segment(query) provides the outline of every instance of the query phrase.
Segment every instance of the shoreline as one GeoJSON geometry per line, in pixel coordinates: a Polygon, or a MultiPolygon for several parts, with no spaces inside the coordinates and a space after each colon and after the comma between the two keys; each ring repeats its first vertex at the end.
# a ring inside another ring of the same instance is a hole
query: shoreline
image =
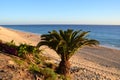
{"type": "MultiPolygon", "coordinates": [[[[0,26],[0,27],[4,27],[4,28],[18,32],[20,32],[30,34],[41,36],[42,34],[35,33],[27,31],[15,29],[10,28],[2,26],[0,26]]],[[[111,46],[102,44],[98,45],[101,47],[110,48],[108,49],[113,49],[120,50],[120,48],[118,47],[111,46]]]]}
{"type": "Polygon", "coordinates": [[[15,29],[2,26],[0,26],[1,27],[8,29],[13,31],[26,33],[30,34],[39,35],[40,37],[41,34],[31,32],[22,30],[15,29]]]}
{"type": "Polygon", "coordinates": [[[112,49],[119,50],[120,52],[120,48],[112,46],[102,45],[101,44],[98,46],[102,47],[112,49]]]}

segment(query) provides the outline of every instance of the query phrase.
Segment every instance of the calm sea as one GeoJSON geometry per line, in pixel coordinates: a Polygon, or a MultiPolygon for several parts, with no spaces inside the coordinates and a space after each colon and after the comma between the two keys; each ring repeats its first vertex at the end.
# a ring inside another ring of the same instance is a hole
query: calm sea
{"type": "Polygon", "coordinates": [[[64,30],[68,29],[81,30],[81,29],[85,31],[91,31],[89,35],[89,37],[97,40],[100,41],[100,45],[111,48],[115,48],[120,50],[120,26],[104,25],[1,25],[5,27],[14,29],[23,31],[30,32],[38,34],[44,34],[49,32],[47,31],[56,30],[60,30],[60,29],[64,30]]]}

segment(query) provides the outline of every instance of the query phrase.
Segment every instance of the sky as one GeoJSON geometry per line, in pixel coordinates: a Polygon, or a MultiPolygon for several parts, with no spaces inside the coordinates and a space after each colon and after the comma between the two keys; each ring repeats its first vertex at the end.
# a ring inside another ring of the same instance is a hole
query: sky
{"type": "Polygon", "coordinates": [[[0,25],[15,24],[91,24],[114,25],[120,25],[120,0],[0,0],[0,25]]]}

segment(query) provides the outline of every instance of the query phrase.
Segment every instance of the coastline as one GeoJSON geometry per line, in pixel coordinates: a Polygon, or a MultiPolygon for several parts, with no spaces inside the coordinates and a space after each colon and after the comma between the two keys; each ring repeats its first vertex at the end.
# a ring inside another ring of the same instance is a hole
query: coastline
{"type": "MultiPolygon", "coordinates": [[[[119,59],[120,55],[120,50],[113,49],[100,46],[96,46],[92,47],[85,47],[82,49],[76,52],[75,56],[74,54],[73,56],[70,60],[72,67],[75,67],[76,66],[82,69],[85,69],[82,71],[84,75],[89,75],[87,76],[96,75],[101,75],[99,76],[110,78],[112,80],[120,79],[120,57],[119,59]]],[[[0,27],[0,39],[4,40],[2,41],[6,41],[10,42],[10,40],[15,40],[15,43],[25,43],[35,45],[40,41],[40,35],[33,34],[25,32],[18,31],[11,29],[0,27]]],[[[42,53],[46,56],[50,58],[52,62],[59,63],[60,59],[58,55],[52,50],[46,47],[44,52],[42,53]]],[[[81,72],[79,72],[75,74],[73,74],[74,78],[78,74],[79,74],[80,76],[81,72]]]]}
{"type": "MultiPolygon", "coordinates": [[[[36,35],[40,36],[42,34],[30,32],[28,31],[15,29],[9,28],[6,29],[8,29],[13,31],[25,33],[30,34],[36,35]]],[[[98,46],[103,47],[113,49],[120,50],[120,48],[116,47],[113,45],[107,45],[101,44],[98,46]]],[[[2,27],[6,28],[6,27],[2,26],[0,26],[1,27],[2,27]]],[[[92,26],[92,25],[91,24],[91,26],[92,26]]],[[[100,25],[99,24],[99,26],[100,26],[100,25]]]]}
{"type": "Polygon", "coordinates": [[[112,46],[104,45],[99,45],[99,46],[107,48],[112,49],[120,50],[120,48],[112,46]]]}

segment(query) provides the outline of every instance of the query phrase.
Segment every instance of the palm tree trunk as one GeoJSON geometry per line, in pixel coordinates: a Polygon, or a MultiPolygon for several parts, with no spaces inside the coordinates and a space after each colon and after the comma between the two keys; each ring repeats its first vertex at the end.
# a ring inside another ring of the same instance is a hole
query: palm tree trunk
{"type": "Polygon", "coordinates": [[[65,60],[63,59],[60,63],[57,71],[59,72],[57,73],[63,74],[65,76],[69,76],[70,72],[70,64],[69,60],[65,60]]]}

